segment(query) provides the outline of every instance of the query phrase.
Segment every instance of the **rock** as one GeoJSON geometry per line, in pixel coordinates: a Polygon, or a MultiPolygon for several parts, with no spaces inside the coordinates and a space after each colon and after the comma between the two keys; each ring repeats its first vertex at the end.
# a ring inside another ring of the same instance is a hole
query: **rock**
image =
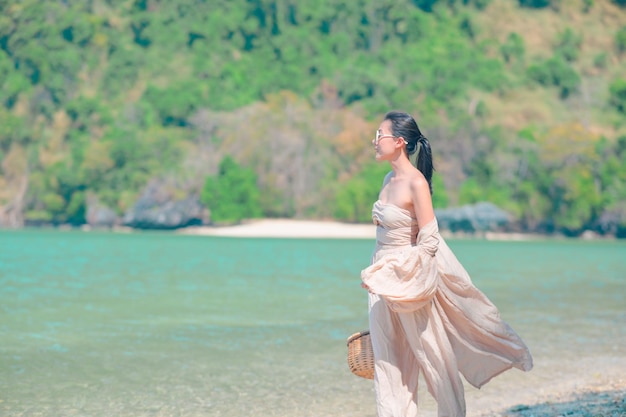
{"type": "Polygon", "coordinates": [[[90,227],[99,228],[111,228],[117,225],[119,225],[120,221],[115,211],[99,203],[98,199],[93,195],[88,195],[87,198],[86,222],[90,227]]]}
{"type": "Polygon", "coordinates": [[[146,188],[141,196],[132,208],[126,212],[123,218],[123,224],[132,228],[145,229],[175,229],[195,225],[200,225],[205,224],[208,217],[207,212],[197,196],[190,196],[180,199],[175,198],[170,190],[163,184],[153,181],[146,188]]]}
{"type": "Polygon", "coordinates": [[[470,233],[501,230],[508,227],[511,222],[510,215],[492,203],[486,202],[481,202],[473,205],[465,205],[460,207],[441,209],[436,209],[435,211],[440,228],[449,230],[453,232],[466,232],[470,233]]]}
{"type": "Polygon", "coordinates": [[[591,230],[586,230],[581,233],[580,238],[584,240],[593,240],[599,238],[600,236],[599,234],[591,230]]]}
{"type": "Polygon", "coordinates": [[[605,235],[613,235],[619,238],[626,238],[626,203],[620,203],[609,209],[605,209],[599,218],[596,227],[598,232],[605,235]]]}

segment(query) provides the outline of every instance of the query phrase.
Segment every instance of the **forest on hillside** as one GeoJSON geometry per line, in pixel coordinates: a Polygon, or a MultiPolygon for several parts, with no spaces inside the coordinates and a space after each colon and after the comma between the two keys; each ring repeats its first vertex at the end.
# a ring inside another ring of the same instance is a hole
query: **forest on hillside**
{"type": "Polygon", "coordinates": [[[293,0],[90,0],[76,1],[0,0],[0,226],[99,224],[102,212],[111,224],[120,224],[148,193],[164,204],[192,201],[204,210],[203,222],[225,223],[252,217],[326,218],[352,222],[370,222],[370,210],[388,166],[374,163],[371,140],[386,110],[399,109],[413,114],[431,143],[435,157],[434,202],[437,208],[489,201],[512,215],[519,230],[578,236],[586,230],[626,237],[626,0],[323,0],[312,2],[293,0]]]}

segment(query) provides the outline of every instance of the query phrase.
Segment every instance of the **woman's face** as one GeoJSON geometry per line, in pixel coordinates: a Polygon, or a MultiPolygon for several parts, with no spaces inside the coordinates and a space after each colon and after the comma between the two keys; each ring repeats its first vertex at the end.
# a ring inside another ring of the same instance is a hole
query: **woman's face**
{"type": "Polygon", "coordinates": [[[384,160],[389,159],[395,153],[398,148],[399,138],[394,136],[392,130],[392,124],[390,120],[385,120],[380,125],[375,137],[372,142],[376,152],[376,160],[384,160]]]}

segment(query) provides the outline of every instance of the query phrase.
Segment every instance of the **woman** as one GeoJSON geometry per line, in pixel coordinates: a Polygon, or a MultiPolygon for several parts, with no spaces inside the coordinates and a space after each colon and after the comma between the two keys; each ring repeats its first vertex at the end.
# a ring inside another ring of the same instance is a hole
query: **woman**
{"type": "Polygon", "coordinates": [[[472,283],[469,276],[439,234],[431,198],[433,165],[430,145],[411,115],[393,111],[386,115],[373,141],[377,160],[390,162],[392,170],[385,178],[378,200],[373,207],[373,219],[377,226],[377,243],[371,265],[362,272],[362,284],[369,292],[369,311],[370,331],[375,360],[375,383],[378,417],[417,417],[418,374],[422,372],[429,391],[438,402],[438,416],[465,416],[464,391],[459,372],[473,385],[479,387],[512,366],[528,372],[532,367],[532,359],[527,347],[515,332],[502,320],[495,306],[472,283]],[[408,158],[416,153],[416,168],[408,158]]]}

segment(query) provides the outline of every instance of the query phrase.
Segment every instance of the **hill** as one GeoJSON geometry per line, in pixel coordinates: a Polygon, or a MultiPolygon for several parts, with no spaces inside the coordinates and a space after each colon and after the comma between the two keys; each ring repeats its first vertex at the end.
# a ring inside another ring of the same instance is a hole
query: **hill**
{"type": "Polygon", "coordinates": [[[579,234],[589,229],[605,234],[626,235],[626,9],[622,0],[440,0],[362,1],[328,0],[308,4],[291,0],[228,1],[102,0],[79,2],[0,1],[0,224],[10,227],[35,224],[119,222],[152,189],[156,204],[200,199],[214,214],[230,202],[206,191],[206,182],[226,181],[240,167],[246,167],[259,195],[236,204],[259,206],[247,216],[312,218],[366,221],[386,167],[372,164],[370,137],[387,109],[402,109],[415,115],[434,147],[436,168],[434,203],[438,208],[489,200],[514,215],[519,230],[579,234]],[[236,169],[222,173],[219,168],[228,156],[236,169]]]}

